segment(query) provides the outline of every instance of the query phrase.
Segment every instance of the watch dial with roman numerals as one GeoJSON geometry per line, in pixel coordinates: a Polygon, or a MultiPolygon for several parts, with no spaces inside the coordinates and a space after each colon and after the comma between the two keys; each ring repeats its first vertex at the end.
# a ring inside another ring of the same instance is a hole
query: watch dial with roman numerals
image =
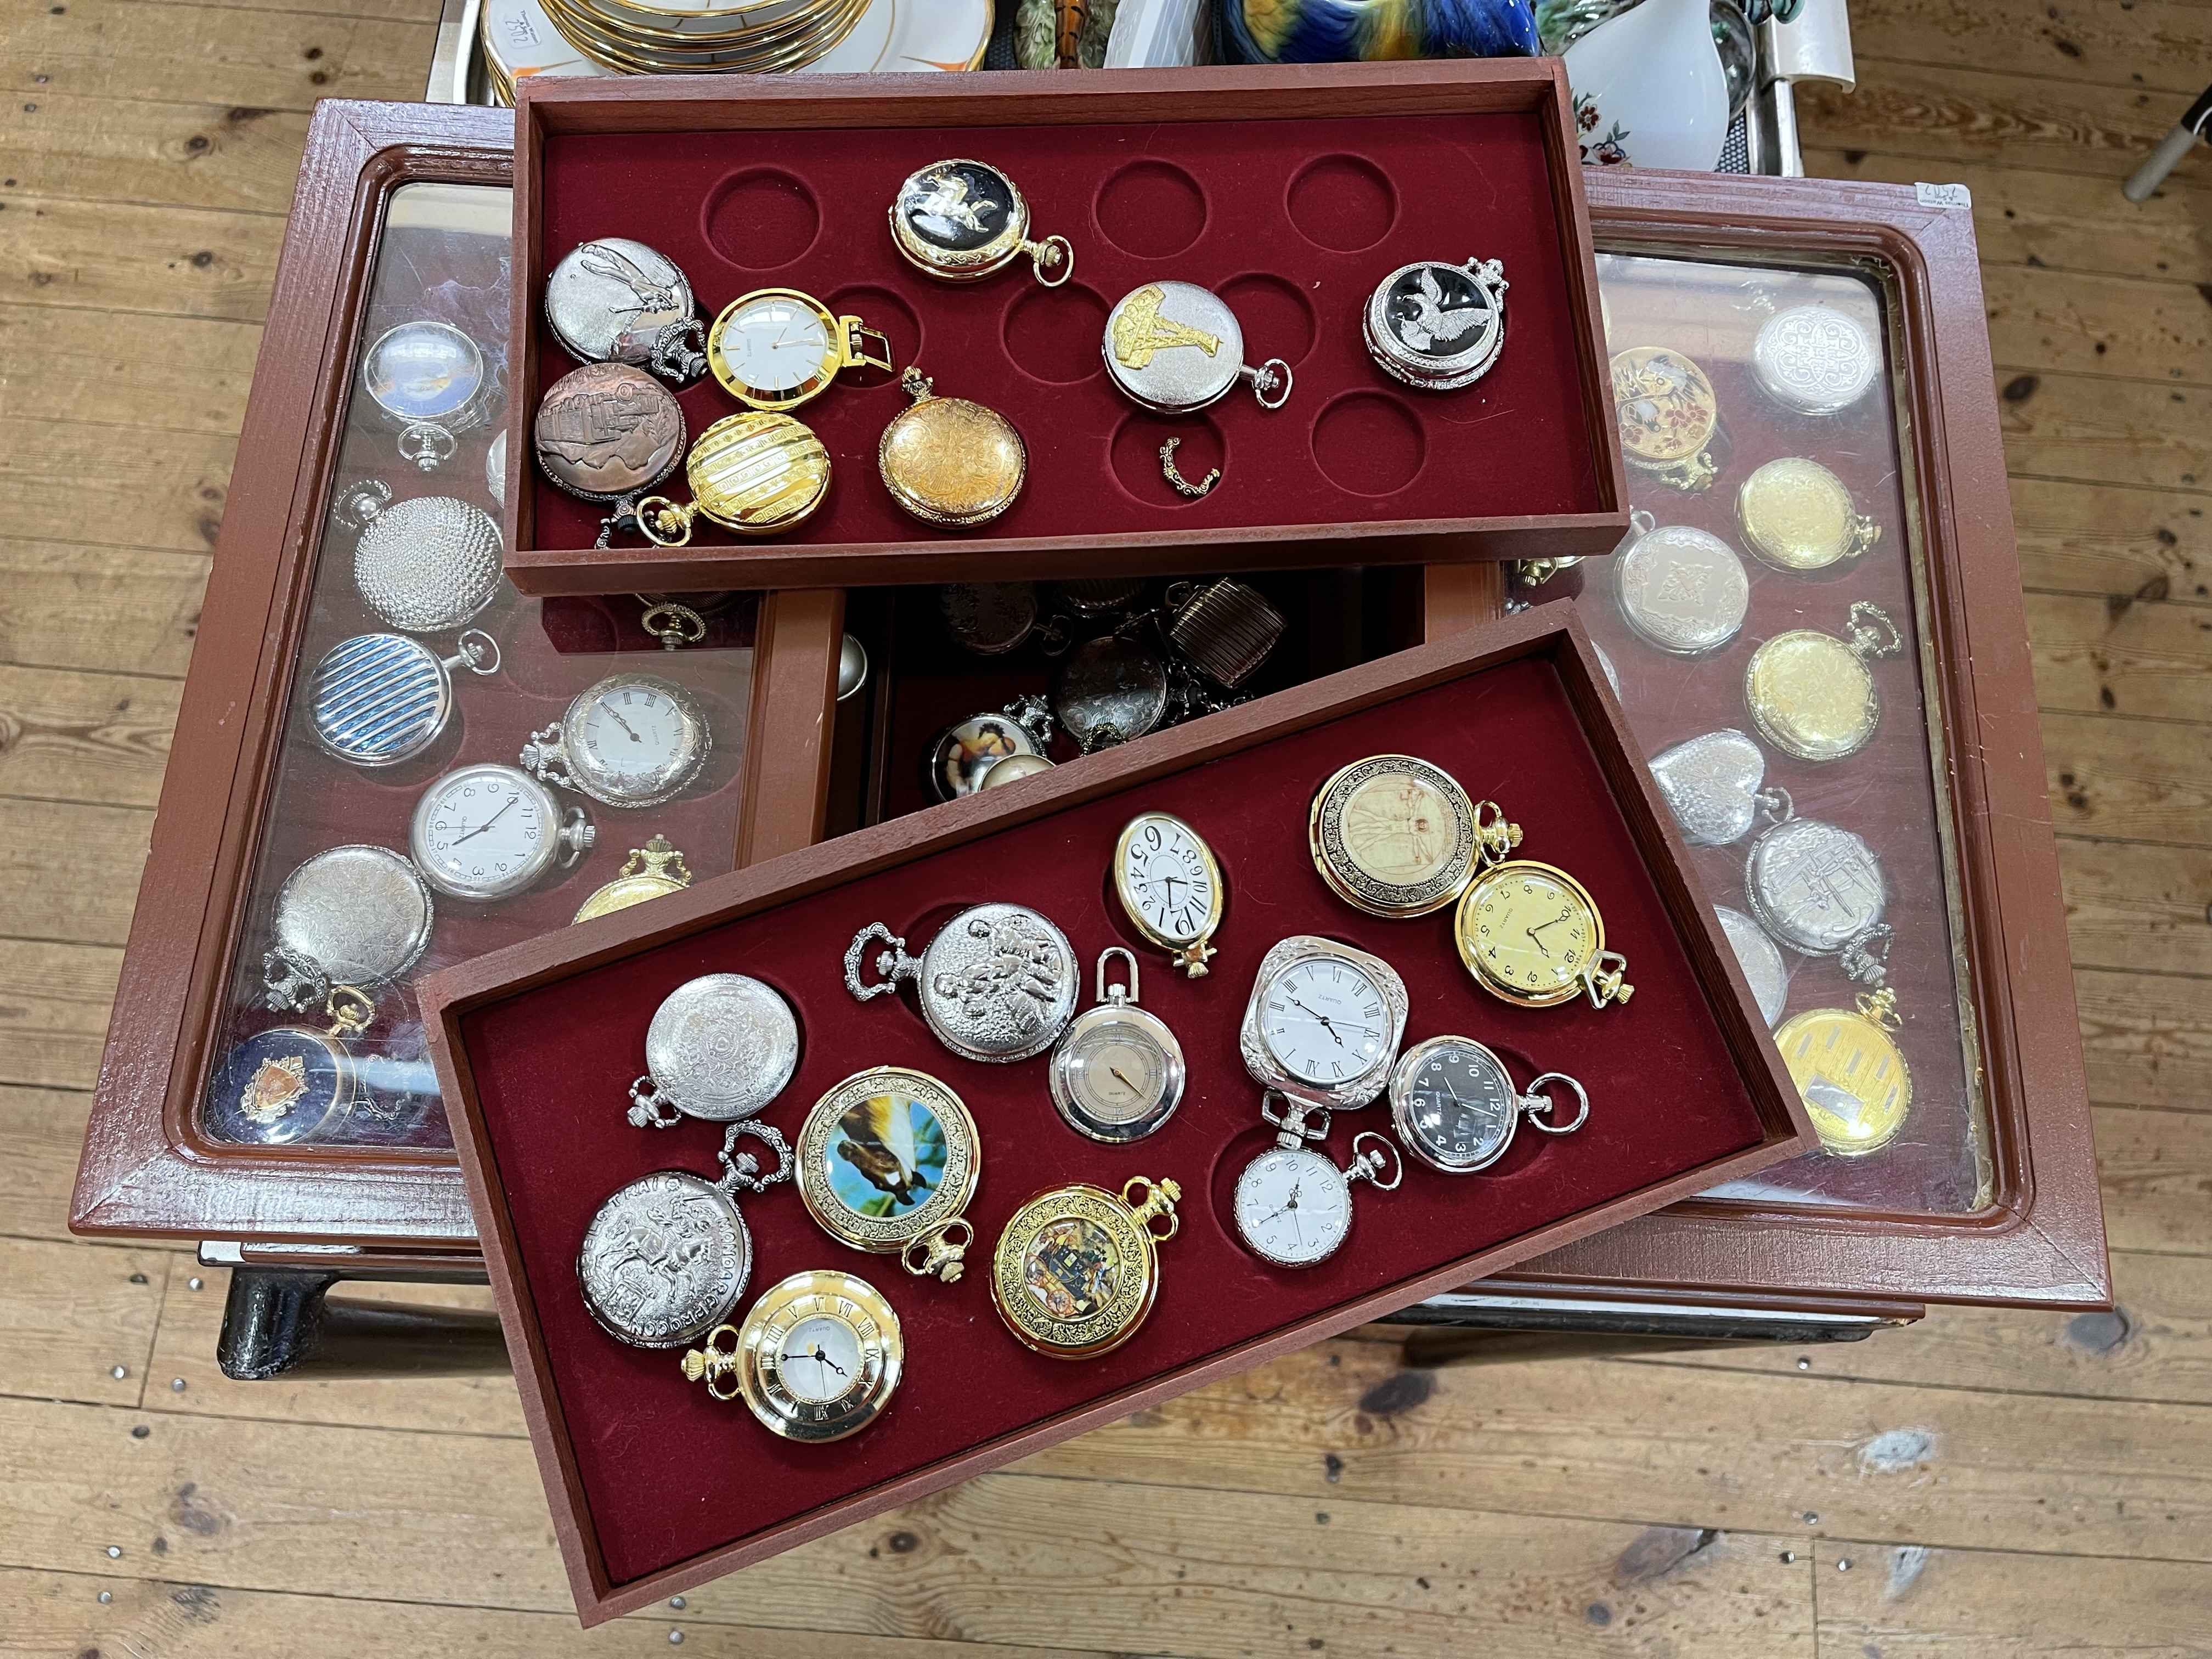
{"type": "Polygon", "coordinates": [[[1360,966],[1335,957],[1294,962],[1267,986],[1258,1022],[1260,1033],[1277,1062],[1300,1081],[1326,1087],[1335,1085],[1371,1070],[1385,1054],[1392,1025],[1384,994],[1360,966]]]}

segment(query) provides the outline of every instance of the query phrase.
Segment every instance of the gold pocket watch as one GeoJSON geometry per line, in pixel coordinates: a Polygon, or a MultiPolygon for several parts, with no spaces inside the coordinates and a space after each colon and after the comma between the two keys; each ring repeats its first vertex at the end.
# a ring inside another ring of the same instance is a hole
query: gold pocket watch
{"type": "Polygon", "coordinates": [[[1360,911],[1387,919],[1408,919],[1432,913],[1456,901],[1480,865],[1503,857],[1522,839],[1520,827],[1508,822],[1496,801],[1473,802],[1453,776],[1423,759],[1387,753],[1367,757],[1340,769],[1317,790],[1309,812],[1310,849],[1317,870],[1333,892],[1360,911]]]}
{"type": "Polygon", "coordinates": [[[1810,573],[1859,556],[1878,542],[1882,532],[1872,519],[1857,512],[1847,485],[1829,468],[1807,458],[1786,457],[1767,462],[1751,473],[1738,492],[1736,511],[1747,548],[1765,564],[1787,572],[1810,573]]]}
{"type": "Polygon", "coordinates": [[[980,1180],[981,1146],[975,1123],[958,1095],[938,1079],[912,1068],[886,1066],[859,1072],[834,1086],[817,1101],[799,1131],[797,1184],[808,1212],[830,1237],[854,1249],[896,1255],[908,1273],[952,1282],[960,1278],[974,1227],[963,1216],[980,1180]]]}
{"type": "Polygon", "coordinates": [[[689,887],[693,876],[681,852],[657,833],[643,847],[632,848],[616,877],[592,893],[578,909],[571,923],[586,921],[689,887]]]}
{"type": "Polygon", "coordinates": [[[720,1325],[681,1360],[684,1375],[723,1401],[739,1398],[769,1431],[793,1441],[818,1444],[847,1437],[870,1425],[888,1406],[902,1373],[903,1346],[898,1318],[888,1301],[865,1280],[836,1270],[816,1270],[791,1275],[763,1292],[738,1326],[720,1325]]]}
{"type": "Polygon", "coordinates": [[[1900,1027],[1894,992],[1886,988],[1858,995],[1854,1009],[1820,1008],[1793,1016],[1775,1032],[1775,1040],[1825,1150],[1839,1157],[1863,1156],[1889,1145],[1899,1132],[1912,1103],[1912,1085],[1908,1066],[1893,1036],[1900,1027]]]}
{"type": "Polygon", "coordinates": [[[1492,865],[1469,884],[1455,914],[1455,937],[1461,960],[1481,987],[1506,1001],[1531,1008],[1554,1006],[1585,994],[1595,1008],[1628,1001],[1634,988],[1624,981],[1626,958],[1606,948],[1602,916],[1588,890],[1565,871],[1534,860],[1515,860],[1492,865]]]}
{"type": "Polygon", "coordinates": [[[999,412],[963,398],[934,396],[931,380],[911,365],[901,375],[901,386],[914,401],[885,427],[878,445],[879,471],[887,489],[900,507],[922,522],[949,527],[969,526],[994,520],[1018,499],[1026,478],[1027,450],[1018,430],[999,412]]]}
{"type": "Polygon", "coordinates": [[[693,524],[699,516],[744,536],[769,536],[791,530],[811,515],[827,494],[832,469],[827,449],[811,430],[789,416],[750,410],[716,421],[699,436],[686,459],[684,472],[694,501],[684,505],[656,494],[636,503],[636,520],[641,533],[659,546],[680,546],[690,542],[693,524]]]}
{"type": "Polygon", "coordinates": [[[1033,241],[1029,237],[1031,222],[1028,203],[1008,175],[986,162],[951,157],[918,170],[904,179],[889,210],[890,227],[899,253],[926,274],[951,282],[972,282],[992,275],[1027,254],[1039,283],[1048,288],[1063,284],[1073,275],[1074,252],[1066,238],[1054,234],[1033,241]]]}
{"type": "Polygon", "coordinates": [[[1216,950],[1211,942],[1225,915],[1226,886],[1212,850],[1190,825],[1168,812],[1147,811],[1135,816],[1121,831],[1112,860],[1114,889],[1129,921],[1147,942],[1170,953],[1176,967],[1192,980],[1206,975],[1216,950]]]}
{"type": "Polygon", "coordinates": [[[864,367],[892,372],[890,340],[854,315],[836,315],[815,297],[793,289],[769,288],[741,295],[721,311],[708,332],[707,362],[716,380],[738,400],[755,410],[785,411],[799,407],[824,391],[842,370],[864,367]]]}
{"type": "Polygon", "coordinates": [[[1744,686],[1747,711],[1762,737],[1777,748],[1800,760],[1822,763],[1856,756],[1872,739],[1881,718],[1881,699],[1869,664],[1901,653],[1905,640],[1895,621],[1880,605],[1861,599],[1849,607],[1845,639],[1811,629],[1792,629],[1765,641],[1751,657],[1745,672],[1744,686]]]}
{"type": "Polygon", "coordinates": [[[1720,432],[1719,405],[1710,379],[1693,360],[1668,348],[1645,346],[1626,349],[1612,357],[1609,374],[1625,461],[1672,488],[1688,493],[1700,492],[1711,485],[1719,472],[1711,448],[1720,432]]]}
{"type": "Polygon", "coordinates": [[[1087,1183],[1073,1183],[1042,1192],[1023,1205],[1006,1225],[994,1253],[993,1295],[1000,1316],[1017,1340],[1048,1357],[1073,1360],[1102,1355],[1126,1343],[1145,1322],[1156,1299],[1158,1284],[1158,1245],[1174,1237],[1180,1224],[1175,1206],[1182,1194],[1176,1182],[1138,1176],[1126,1182],[1118,1195],[1087,1183]]]}

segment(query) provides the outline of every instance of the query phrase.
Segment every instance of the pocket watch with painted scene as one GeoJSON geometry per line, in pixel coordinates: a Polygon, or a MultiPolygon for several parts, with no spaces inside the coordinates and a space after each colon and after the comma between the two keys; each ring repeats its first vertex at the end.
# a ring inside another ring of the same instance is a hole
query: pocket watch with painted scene
{"type": "Polygon", "coordinates": [[[890,340],[855,315],[837,315],[815,297],[793,289],[769,288],[743,295],[723,309],[708,332],[707,362],[718,382],[738,401],[757,410],[783,411],[800,406],[827,389],[841,371],[863,367],[893,371],[890,340]]]}
{"type": "Polygon", "coordinates": [[[1309,842],[1315,866],[1334,893],[1362,912],[1388,919],[1416,918],[1451,904],[1482,864],[1504,857],[1522,837],[1519,826],[1508,823],[1496,801],[1473,802],[1449,773],[1413,756],[1387,754],[1364,757],[1338,770],[1316,791],[1309,811],[1309,842]]]}
{"type": "Polygon", "coordinates": [[[1170,813],[1149,811],[1137,815],[1121,830],[1112,860],[1114,890],[1131,922],[1147,942],[1170,953],[1176,966],[1191,979],[1205,975],[1216,949],[1211,942],[1225,916],[1226,885],[1212,849],[1190,825],[1170,813]]]}
{"type": "Polygon", "coordinates": [[[712,747],[711,732],[702,707],[687,689],[658,676],[626,672],[603,678],[577,695],[559,720],[533,733],[520,755],[520,766],[538,778],[616,808],[642,808],[661,804],[678,795],[700,775],[712,747]]]}
{"type": "Polygon", "coordinates": [[[948,158],[916,171],[903,181],[889,210],[890,227],[899,253],[924,273],[951,282],[971,282],[993,275],[1026,254],[1038,282],[1047,287],[1059,287],[1073,276],[1075,253],[1066,239],[1057,234],[1030,240],[1030,214],[1025,198],[1006,173],[987,163],[965,158],[948,158]]]}
{"type": "Polygon", "coordinates": [[[1240,1048],[1249,1073],[1263,1086],[1310,1106],[1342,1109],[1367,1106],[1383,1091],[1401,1040],[1410,1005],[1405,984],[1395,970],[1380,958],[1324,937],[1295,934],[1272,946],[1258,969],[1240,1028],[1240,1048]]]}
{"type": "Polygon", "coordinates": [[[580,808],[563,810],[541,782],[517,768],[487,763],[463,766],[435,780],[422,795],[410,822],[410,850],[416,865],[431,886],[449,896],[479,902],[493,902],[514,897],[534,885],[555,867],[570,868],[593,843],[596,831],[580,808]]]}
{"type": "Polygon", "coordinates": [[[1533,860],[1514,860],[1495,865],[1478,876],[1463,894],[1455,915],[1455,933],[1459,956],[1479,985],[1504,1000],[1525,1007],[1551,1007],[1586,994],[1595,1008],[1629,1000],[1634,988],[1625,981],[1626,957],[1606,948],[1603,920],[1592,896],[1575,878],[1556,866],[1533,860]]]}
{"type": "Polygon", "coordinates": [[[720,1325],[681,1361],[685,1378],[702,1383],[717,1400],[741,1399],[761,1425],[786,1440],[819,1444],[845,1438],[869,1426],[888,1406],[902,1375],[904,1348],[898,1320],[889,1302],[864,1279],[836,1270],[814,1270],[791,1275],[764,1291],[738,1326],[720,1325]]]}
{"type": "Polygon", "coordinates": [[[831,1237],[853,1249],[897,1255],[908,1273],[951,1283],[961,1278],[973,1229],[963,1215],[980,1180],[981,1146],[974,1121],[959,1096],[939,1079],[913,1068],[886,1065],[856,1073],[827,1091],[811,1110],[799,1133],[797,1157],[799,1189],[810,1216],[831,1237]]]}
{"type": "Polygon", "coordinates": [[[1102,1355],[1126,1343],[1145,1322],[1157,1297],[1159,1279],[1157,1247],[1176,1235],[1181,1220],[1175,1206],[1182,1195],[1177,1182],[1139,1176],[1126,1181],[1118,1195],[1088,1183],[1073,1183],[1042,1192],[1020,1206],[1004,1229],[994,1249],[992,1285],[994,1306],[1009,1330],[1024,1346],[1049,1357],[1072,1360],[1102,1355]]]}

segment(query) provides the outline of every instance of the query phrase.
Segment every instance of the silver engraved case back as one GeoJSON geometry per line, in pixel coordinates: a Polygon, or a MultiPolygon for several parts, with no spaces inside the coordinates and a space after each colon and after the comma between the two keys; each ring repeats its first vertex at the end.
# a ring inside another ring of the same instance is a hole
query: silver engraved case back
{"type": "Polygon", "coordinates": [[[714,1182],[685,1170],[663,1170],[640,1178],[617,1191],[603,1204],[586,1231],[577,1258],[578,1280],[587,1310],[600,1326],[623,1342],[647,1348],[675,1347],[696,1340],[727,1318],[744,1291],[753,1259],[750,1234],[732,1199],[714,1182]]]}
{"type": "Polygon", "coordinates": [[[304,861],[285,879],[275,902],[270,929],[274,948],[293,963],[312,967],[331,982],[368,990],[401,976],[415,965],[428,947],[434,919],[431,891],[413,864],[398,853],[377,845],[353,844],[331,848],[304,861]]]}
{"type": "Polygon", "coordinates": [[[480,508],[453,497],[431,496],[406,499],[379,510],[361,533],[355,551],[355,577],[363,601],[390,626],[409,633],[434,633],[459,628],[483,611],[496,595],[501,578],[502,541],[497,524],[480,508]]]}
{"type": "Polygon", "coordinates": [[[1811,818],[1793,818],[1768,830],[1753,843],[1747,860],[1746,890],[1754,916],[1780,941],[1811,956],[1835,956],[1881,923],[1887,902],[1886,880],[1875,852],[1861,836],[1838,826],[1811,818]]]}
{"type": "Polygon", "coordinates": [[[786,1000],[757,979],[740,974],[717,974],[690,980],[669,995],[654,1012],[644,1044],[648,1071],[660,1092],[682,1112],[696,1118],[725,1122],[752,1116],[770,1103],[787,1084],[798,1064],[800,1033],[786,1000]]]}

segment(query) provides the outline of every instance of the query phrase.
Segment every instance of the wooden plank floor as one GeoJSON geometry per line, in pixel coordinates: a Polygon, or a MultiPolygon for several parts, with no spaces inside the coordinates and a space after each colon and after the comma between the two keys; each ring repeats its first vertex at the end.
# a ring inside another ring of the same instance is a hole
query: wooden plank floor
{"type": "Polygon", "coordinates": [[[1853,8],[1862,86],[1804,109],[1811,171],[1867,179],[1965,180],[1976,197],[2121,1310],[2071,1318],[1960,1310],[1855,1347],[1407,1372],[1389,1341],[1348,1338],[1184,1400],[586,1637],[574,1629],[510,1383],[229,1385],[212,1364],[223,1285],[175,1249],[70,1242],[65,1201],[303,133],[318,96],[414,96],[425,79],[436,0],[0,0],[0,1652],[7,1655],[645,1654],[676,1642],[775,1659],[1040,1659],[1048,1654],[1654,1654],[1743,1656],[2212,1653],[2212,157],[2199,151],[2159,200],[2130,208],[2117,185],[2201,85],[2212,59],[2208,0],[1863,0],[1853,8]]]}

